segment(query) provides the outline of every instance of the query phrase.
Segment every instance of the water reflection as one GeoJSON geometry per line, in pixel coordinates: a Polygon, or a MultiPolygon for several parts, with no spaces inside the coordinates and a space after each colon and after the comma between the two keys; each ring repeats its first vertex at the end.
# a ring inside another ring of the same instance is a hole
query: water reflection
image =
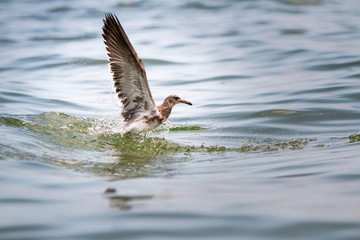
{"type": "Polygon", "coordinates": [[[110,201],[110,207],[117,208],[120,210],[130,210],[137,204],[143,200],[150,200],[154,197],[150,195],[135,195],[137,196],[122,195],[116,194],[116,189],[112,188],[107,188],[104,194],[106,198],[110,201]]]}

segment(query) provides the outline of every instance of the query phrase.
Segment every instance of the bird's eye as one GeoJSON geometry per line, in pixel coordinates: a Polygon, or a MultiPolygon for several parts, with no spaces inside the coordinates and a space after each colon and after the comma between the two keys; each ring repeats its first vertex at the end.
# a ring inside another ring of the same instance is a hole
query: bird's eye
{"type": "Polygon", "coordinates": [[[179,100],[180,98],[179,97],[175,97],[175,100],[179,100]]]}

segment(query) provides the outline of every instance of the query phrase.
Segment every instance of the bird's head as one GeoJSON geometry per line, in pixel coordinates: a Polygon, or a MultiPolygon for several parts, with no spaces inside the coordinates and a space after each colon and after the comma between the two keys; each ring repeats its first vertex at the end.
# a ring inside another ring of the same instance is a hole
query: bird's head
{"type": "Polygon", "coordinates": [[[183,103],[185,104],[192,105],[192,103],[186,100],[181,98],[177,95],[175,94],[171,94],[173,95],[170,95],[166,98],[164,102],[166,102],[170,105],[173,106],[179,103],[183,103]]]}

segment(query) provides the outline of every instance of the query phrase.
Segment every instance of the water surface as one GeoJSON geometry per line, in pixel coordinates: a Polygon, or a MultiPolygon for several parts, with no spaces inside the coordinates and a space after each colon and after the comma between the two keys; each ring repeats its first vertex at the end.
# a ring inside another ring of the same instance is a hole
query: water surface
{"type": "Polygon", "coordinates": [[[104,2],[70,1],[5,1],[0,3],[0,239],[360,239],[359,147],[360,91],[360,4],[357,0],[341,1],[302,0],[242,1],[108,1],[104,2]],[[122,136],[117,132],[121,126],[120,111],[112,86],[101,30],[104,13],[110,11],[118,16],[135,48],[145,64],[150,86],[156,103],[160,104],[167,95],[175,93],[192,102],[194,107],[177,105],[174,109],[168,123],[145,136],[122,136]]]}

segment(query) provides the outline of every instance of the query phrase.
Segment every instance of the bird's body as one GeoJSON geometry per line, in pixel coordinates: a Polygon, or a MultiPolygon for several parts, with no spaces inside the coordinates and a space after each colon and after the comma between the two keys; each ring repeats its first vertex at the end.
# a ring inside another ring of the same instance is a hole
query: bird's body
{"type": "Polygon", "coordinates": [[[161,118],[160,114],[155,115],[157,116],[150,117],[145,115],[145,116],[138,117],[138,118],[131,122],[126,123],[124,128],[123,129],[123,133],[138,133],[151,130],[156,128],[164,122],[161,118]]]}
{"type": "Polygon", "coordinates": [[[123,133],[138,133],[156,128],[161,124],[166,121],[170,114],[173,106],[179,103],[192,104],[174,94],[167,97],[161,105],[156,106],[151,94],[147,79],[144,65],[142,61],[138,56],[116,16],[109,13],[105,17],[103,29],[103,35],[108,53],[110,64],[110,69],[113,75],[114,86],[117,94],[123,106],[122,115],[124,119],[125,125],[123,129],[123,133]]]}

